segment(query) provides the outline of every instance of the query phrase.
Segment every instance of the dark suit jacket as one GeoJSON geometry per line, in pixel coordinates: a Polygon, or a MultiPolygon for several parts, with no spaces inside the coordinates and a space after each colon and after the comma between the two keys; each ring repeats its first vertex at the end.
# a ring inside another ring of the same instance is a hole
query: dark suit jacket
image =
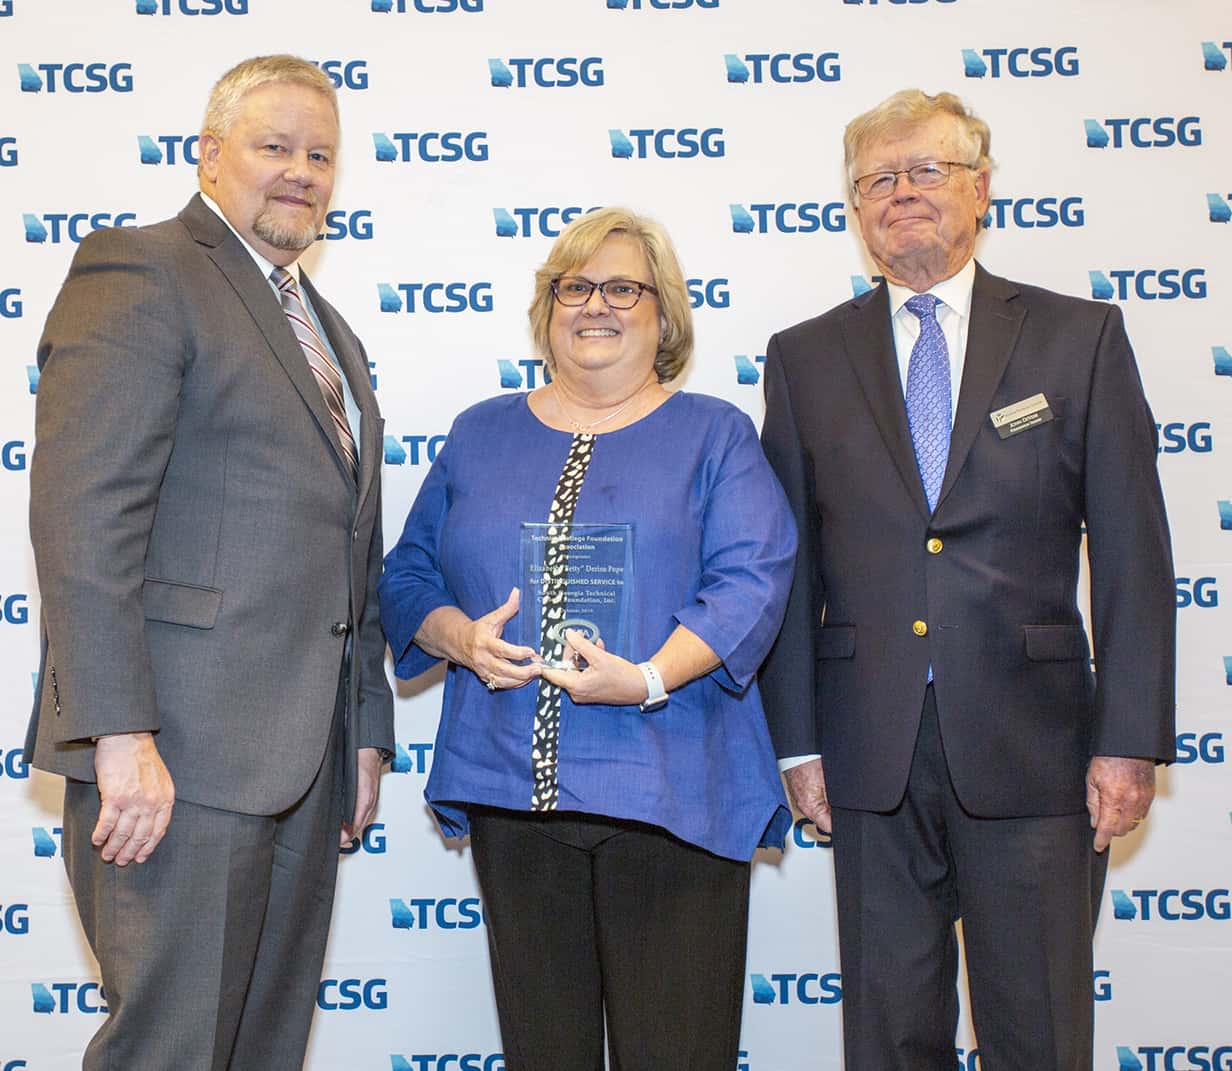
{"type": "Polygon", "coordinates": [[[977,266],[963,375],[946,471],[935,514],[930,518],[908,430],[885,285],[772,337],[767,351],[764,447],[792,502],[801,536],[795,585],[782,632],[762,672],[762,690],[778,755],[822,753],[831,802],[840,807],[887,812],[904,794],[930,663],[947,759],[958,798],[975,815],[995,817],[1073,813],[1084,809],[1084,772],[1091,755],[1174,758],[1174,586],[1168,530],[1156,467],[1156,432],[1118,307],[1064,296],[994,277],[977,266]],[[1056,419],[1002,440],[988,413],[1039,393],[1044,393],[1056,419]],[[1094,676],[1076,596],[1082,527],[1086,523],[1090,569],[1094,676]]]}
{"type": "Polygon", "coordinates": [[[344,729],[348,747],[393,747],[392,698],[384,671],[376,592],[381,567],[380,490],[382,426],[362,346],[335,310],[305,280],[304,285],[346,375],[361,413],[359,488],[350,480],[322,395],[274,293],[232,231],[197,197],[175,218],[147,228],[101,230],[83,240],[40,340],[36,444],[31,470],[31,533],[43,603],[44,657],[26,751],[36,767],[93,781],[93,736],[150,729],[183,800],[234,811],[269,814],[286,809],[309,787],[322,761],[334,714],[344,647],[354,643],[344,729]]]}

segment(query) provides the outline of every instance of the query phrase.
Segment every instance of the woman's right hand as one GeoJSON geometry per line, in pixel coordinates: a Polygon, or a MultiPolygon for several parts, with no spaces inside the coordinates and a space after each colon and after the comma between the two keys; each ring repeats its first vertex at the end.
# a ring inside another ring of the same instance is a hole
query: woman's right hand
{"type": "Polygon", "coordinates": [[[542,661],[538,652],[531,648],[509,643],[502,639],[503,627],[518,613],[520,597],[519,589],[514,587],[502,605],[478,619],[470,620],[459,629],[456,661],[468,668],[492,690],[520,687],[539,677],[542,661]]]}

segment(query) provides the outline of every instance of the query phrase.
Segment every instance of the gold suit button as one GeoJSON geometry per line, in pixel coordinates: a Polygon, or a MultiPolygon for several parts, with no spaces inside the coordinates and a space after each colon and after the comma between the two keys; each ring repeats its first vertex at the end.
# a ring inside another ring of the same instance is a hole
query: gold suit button
{"type": "Polygon", "coordinates": [[[943,548],[943,543],[941,539],[934,537],[928,540],[926,544],[927,551],[931,554],[939,554],[943,548]]]}
{"type": "Polygon", "coordinates": [[[921,620],[915,620],[912,625],[912,630],[915,635],[921,637],[926,636],[928,632],[928,627],[927,623],[921,620]]]}

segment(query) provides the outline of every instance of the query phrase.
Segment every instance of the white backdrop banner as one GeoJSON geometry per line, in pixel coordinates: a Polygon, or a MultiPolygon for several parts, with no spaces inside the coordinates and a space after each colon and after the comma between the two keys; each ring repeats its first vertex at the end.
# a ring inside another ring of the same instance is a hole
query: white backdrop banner
{"type": "MultiPolygon", "coordinates": [[[[1165,771],[1151,820],[1115,847],[1095,952],[1098,1071],[1232,1071],[1232,797],[1227,750],[1232,724],[1232,469],[1219,461],[1232,430],[1232,10],[1224,0],[1163,4],[1140,0],[608,0],[0,0],[0,540],[0,807],[0,1071],[63,1071],[75,1067],[107,1004],[73,910],[60,857],[60,781],[28,770],[19,755],[37,667],[38,597],[26,526],[38,334],[79,240],[96,227],[146,225],[176,213],[195,189],[196,135],[210,85],[234,61],[261,52],[292,51],[318,62],[339,87],[344,135],[339,181],[322,239],[308,255],[313,277],[365,340],[385,418],[385,534],[390,544],[456,413],[481,398],[544,383],[525,325],[533,272],[564,222],[594,206],[622,203],[662,220],[679,246],[696,312],[698,352],[683,386],[727,398],[762,420],[762,357],[769,334],[849,298],[876,280],[848,219],[840,144],[845,121],[903,86],[958,92],[993,128],[993,201],[978,255],[995,273],[1122,306],[1161,433],[1160,465],[1173,528],[1180,627],[1177,764],[1165,771]]],[[[398,748],[376,821],[346,855],[307,1067],[314,1071],[504,1071],[488,973],[483,909],[466,846],[442,840],[422,799],[440,700],[440,674],[398,686],[398,748]]],[[[841,992],[828,839],[801,818],[782,853],[762,853],[756,864],[740,1071],[839,1069],[841,992]]],[[[977,1043],[964,1020],[957,1071],[979,1069],[977,1043]]]]}

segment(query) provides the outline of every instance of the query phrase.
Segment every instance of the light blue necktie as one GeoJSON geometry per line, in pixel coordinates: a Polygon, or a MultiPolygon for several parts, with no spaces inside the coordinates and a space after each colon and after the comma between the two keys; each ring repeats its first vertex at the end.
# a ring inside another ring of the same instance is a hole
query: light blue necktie
{"type": "Polygon", "coordinates": [[[950,364],[946,341],[936,317],[937,298],[930,294],[917,294],[906,301],[906,308],[919,319],[920,331],[910,355],[906,388],[906,409],[914,450],[930,511],[935,510],[946,466],[952,425],[950,364]]]}

